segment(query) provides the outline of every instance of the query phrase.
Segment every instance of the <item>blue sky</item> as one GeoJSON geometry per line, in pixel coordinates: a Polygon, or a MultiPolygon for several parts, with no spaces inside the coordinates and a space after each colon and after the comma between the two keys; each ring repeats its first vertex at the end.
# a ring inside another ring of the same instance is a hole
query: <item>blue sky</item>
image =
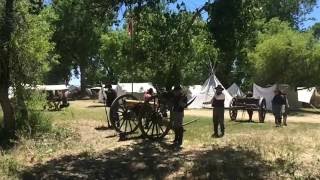
{"type": "MultiPolygon", "coordinates": [[[[317,6],[312,13],[308,15],[308,18],[315,18],[315,20],[313,21],[309,21],[305,22],[302,26],[302,28],[307,28],[311,26],[317,22],[320,22],[320,0],[317,0],[317,6]]],[[[178,3],[183,2],[181,1],[185,2],[187,10],[192,11],[198,8],[200,8],[209,0],[178,0],[178,3]]],[[[70,84],[75,85],[80,85],[80,80],[73,76],[72,77],[70,81],[70,84]]],[[[205,13],[204,13],[201,15],[205,18],[207,18],[207,14],[205,13]]],[[[45,0],[45,2],[51,2],[51,0],[45,0]]],[[[124,9],[120,10],[120,13],[123,13],[124,9]]],[[[122,19],[122,15],[121,16],[120,14],[119,19],[122,19]]]]}

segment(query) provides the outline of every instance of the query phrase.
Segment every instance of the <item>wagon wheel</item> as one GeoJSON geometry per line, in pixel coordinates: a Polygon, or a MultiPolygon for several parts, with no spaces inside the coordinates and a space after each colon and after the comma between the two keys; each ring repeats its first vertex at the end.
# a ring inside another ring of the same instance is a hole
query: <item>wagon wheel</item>
{"type": "Polygon", "coordinates": [[[169,133],[171,123],[170,120],[170,113],[169,113],[167,104],[161,102],[157,96],[155,96],[151,98],[149,102],[145,102],[142,108],[142,110],[139,119],[139,127],[141,131],[143,136],[149,139],[153,140],[157,140],[161,139],[169,133]]]}
{"type": "Polygon", "coordinates": [[[121,133],[127,133],[125,134],[131,133],[136,131],[138,127],[138,114],[137,107],[131,107],[127,106],[126,101],[127,100],[136,100],[138,99],[134,96],[130,94],[126,94],[116,98],[113,102],[110,108],[110,119],[112,127],[118,132],[121,133]]]}
{"type": "Polygon", "coordinates": [[[235,109],[236,103],[236,98],[233,98],[231,101],[229,109],[229,113],[231,121],[235,121],[237,117],[237,109],[235,109]]]}
{"type": "Polygon", "coordinates": [[[258,110],[259,117],[259,121],[260,123],[264,123],[265,118],[267,110],[266,105],[266,101],[263,97],[261,100],[260,98],[259,105],[259,112],[258,110]]]}

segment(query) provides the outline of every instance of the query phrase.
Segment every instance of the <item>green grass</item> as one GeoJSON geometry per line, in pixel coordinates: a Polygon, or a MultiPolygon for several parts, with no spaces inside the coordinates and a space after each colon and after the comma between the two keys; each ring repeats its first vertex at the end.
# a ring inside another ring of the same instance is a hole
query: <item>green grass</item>
{"type": "MultiPolygon", "coordinates": [[[[313,178],[320,178],[320,124],[298,123],[288,123],[289,127],[275,128],[274,123],[258,123],[232,122],[228,119],[225,120],[226,134],[223,138],[211,138],[213,126],[211,118],[203,118],[186,116],[184,122],[199,119],[199,120],[185,127],[183,150],[179,154],[166,148],[161,143],[155,143],[139,139],[125,142],[117,142],[118,138],[105,138],[115,133],[111,131],[98,131],[93,129],[97,126],[104,124],[106,118],[104,108],[83,108],[72,106],[59,112],[45,112],[54,123],[54,127],[57,131],[53,134],[44,134],[40,137],[31,139],[27,137],[21,137],[14,148],[2,151],[0,157],[0,179],[20,178],[22,174],[29,171],[38,174],[49,172],[53,174],[52,178],[66,177],[74,177],[67,175],[80,173],[86,175],[99,170],[109,172],[117,177],[122,177],[112,167],[123,169],[123,174],[127,174],[129,178],[131,170],[124,165],[118,167],[120,162],[154,163],[162,163],[168,170],[167,177],[178,177],[189,179],[193,177],[208,179],[271,179],[277,178],[284,179],[298,178],[302,179],[313,178]],[[61,165],[59,173],[55,168],[60,164],[61,165]],[[141,153],[145,154],[142,159],[141,153]],[[65,167],[67,164],[72,167],[65,167]]],[[[151,165],[152,169],[143,171],[149,176],[143,176],[150,178],[157,169],[151,165]]],[[[164,143],[169,145],[174,133],[170,133],[164,143]]]]}

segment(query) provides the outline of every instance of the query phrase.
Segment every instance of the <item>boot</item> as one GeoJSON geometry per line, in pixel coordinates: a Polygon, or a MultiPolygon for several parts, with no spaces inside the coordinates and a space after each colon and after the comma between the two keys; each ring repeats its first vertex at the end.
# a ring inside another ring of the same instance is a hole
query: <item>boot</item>
{"type": "Polygon", "coordinates": [[[178,140],[178,133],[177,129],[174,129],[175,139],[174,137],[173,144],[177,144],[178,140]]]}
{"type": "Polygon", "coordinates": [[[177,143],[180,147],[181,146],[183,141],[183,134],[184,130],[183,127],[180,127],[178,131],[178,137],[177,141],[178,139],[177,143]]]}

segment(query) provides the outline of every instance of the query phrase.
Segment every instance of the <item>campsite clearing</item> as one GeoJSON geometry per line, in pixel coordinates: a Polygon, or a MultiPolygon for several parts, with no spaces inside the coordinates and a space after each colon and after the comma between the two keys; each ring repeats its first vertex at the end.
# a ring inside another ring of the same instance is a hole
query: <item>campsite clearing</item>
{"type": "Polygon", "coordinates": [[[309,177],[320,178],[320,124],[316,121],[317,114],[303,113],[298,112],[289,117],[289,127],[275,128],[273,123],[272,116],[268,114],[266,123],[230,122],[226,113],[226,136],[218,139],[211,138],[212,129],[211,110],[186,110],[185,123],[199,117],[199,121],[186,126],[185,138],[182,150],[177,151],[170,146],[173,134],[171,133],[162,142],[154,142],[140,139],[138,134],[133,134],[128,141],[118,142],[118,137],[115,131],[102,128],[105,123],[104,105],[88,101],[72,101],[70,107],[61,112],[47,112],[54,124],[67,135],[57,139],[44,136],[34,140],[22,138],[13,149],[3,151],[1,158],[0,176],[6,178],[37,178],[66,179],[70,178],[97,179],[132,178],[136,179],[147,178],[190,178],[194,177],[205,178],[232,178],[245,179],[249,178],[268,179],[275,177],[289,178],[298,177],[304,178],[309,177]]]}

